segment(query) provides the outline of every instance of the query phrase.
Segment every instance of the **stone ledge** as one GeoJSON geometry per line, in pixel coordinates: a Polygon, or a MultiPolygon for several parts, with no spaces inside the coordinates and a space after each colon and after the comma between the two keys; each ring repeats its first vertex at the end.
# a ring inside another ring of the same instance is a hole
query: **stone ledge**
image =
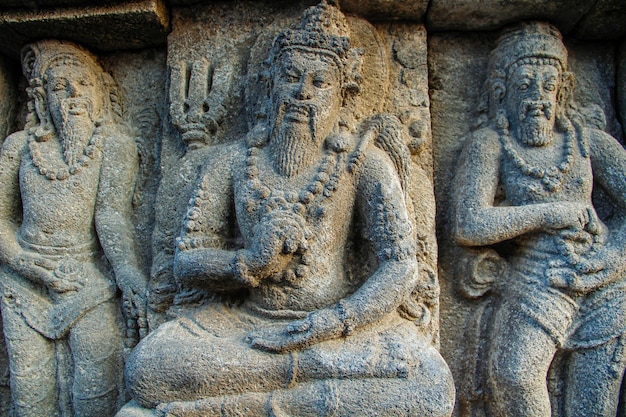
{"type": "Polygon", "coordinates": [[[428,7],[429,0],[339,0],[340,7],[344,12],[355,14],[375,20],[413,20],[422,21],[428,7]]]}
{"type": "Polygon", "coordinates": [[[0,0],[0,8],[26,9],[37,10],[42,8],[59,7],[66,7],[70,6],[73,7],[82,6],[109,5],[113,3],[124,3],[126,0],[70,0],[0,0]]]}
{"type": "Polygon", "coordinates": [[[6,11],[0,14],[0,49],[12,56],[16,56],[24,44],[42,38],[52,38],[72,40],[94,49],[104,51],[144,48],[165,45],[169,28],[169,11],[162,0],[143,0],[102,6],[55,8],[32,11],[24,10],[6,11]]]}
{"type": "Polygon", "coordinates": [[[583,17],[574,30],[573,35],[579,38],[592,40],[609,39],[617,39],[626,36],[626,2],[623,0],[598,0],[594,7],[583,17]]]}
{"type": "Polygon", "coordinates": [[[522,20],[547,20],[556,25],[564,34],[569,33],[594,5],[588,0],[552,0],[548,1],[532,0],[431,0],[426,19],[428,28],[435,31],[496,30],[510,23],[522,20]]]}

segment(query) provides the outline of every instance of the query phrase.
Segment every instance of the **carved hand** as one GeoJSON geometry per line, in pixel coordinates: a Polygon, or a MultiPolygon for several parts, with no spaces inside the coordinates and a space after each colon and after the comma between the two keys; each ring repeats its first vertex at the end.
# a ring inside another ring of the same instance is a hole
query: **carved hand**
{"type": "Polygon", "coordinates": [[[280,271],[286,267],[291,258],[293,253],[301,253],[306,250],[306,244],[304,228],[296,219],[288,216],[282,216],[269,219],[256,225],[254,232],[255,243],[243,253],[242,261],[247,269],[248,274],[254,277],[257,282],[263,280],[271,275],[280,271]]]}
{"type": "Polygon", "coordinates": [[[146,303],[146,280],[142,273],[135,267],[125,265],[118,268],[116,272],[116,278],[123,295],[123,311],[127,326],[128,333],[125,342],[125,348],[132,348],[142,338],[147,334],[146,303]]]}
{"type": "Polygon", "coordinates": [[[593,291],[600,287],[615,281],[623,277],[626,267],[622,262],[618,251],[614,248],[606,246],[590,255],[582,256],[576,265],[571,265],[564,261],[551,262],[549,268],[546,272],[546,276],[550,279],[550,282],[553,287],[566,289],[572,293],[583,294],[593,291]]]}
{"type": "Polygon", "coordinates": [[[57,292],[65,292],[79,289],[82,285],[75,283],[75,288],[65,287],[60,283],[58,278],[54,276],[54,271],[57,267],[56,263],[34,252],[20,251],[11,265],[17,272],[34,282],[42,283],[57,292]],[[59,289],[54,288],[55,284],[59,289]]]}
{"type": "Polygon", "coordinates": [[[338,337],[342,335],[344,328],[344,324],[341,320],[338,311],[332,308],[325,308],[310,313],[306,318],[289,323],[286,327],[282,326],[267,327],[253,331],[248,335],[247,339],[251,346],[256,349],[279,353],[302,349],[320,342],[338,337]]]}
{"type": "Polygon", "coordinates": [[[588,204],[576,202],[556,202],[550,204],[545,214],[545,227],[549,230],[559,230],[569,228],[575,230],[585,230],[590,223],[595,224],[599,223],[594,208],[588,204]]]}

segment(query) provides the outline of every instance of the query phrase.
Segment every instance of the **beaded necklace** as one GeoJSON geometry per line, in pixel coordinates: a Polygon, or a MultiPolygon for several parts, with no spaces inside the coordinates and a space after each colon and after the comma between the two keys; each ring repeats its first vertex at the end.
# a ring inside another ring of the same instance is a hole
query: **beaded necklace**
{"type": "Polygon", "coordinates": [[[93,134],[88,144],[85,148],[82,155],[78,158],[78,161],[72,164],[68,164],[64,161],[63,165],[57,164],[55,165],[46,163],[46,159],[42,156],[37,138],[31,134],[28,140],[29,151],[33,164],[38,170],[40,174],[51,180],[64,180],[73,175],[77,174],[87,167],[91,161],[95,158],[97,149],[100,141],[100,135],[93,134]]]}
{"type": "Polygon", "coordinates": [[[530,165],[527,161],[522,158],[514,147],[508,129],[501,133],[499,137],[504,150],[507,156],[520,171],[526,176],[540,180],[545,190],[549,193],[553,193],[561,189],[563,179],[563,175],[569,171],[574,160],[575,132],[570,124],[566,130],[563,148],[563,161],[557,165],[553,165],[546,168],[530,165]]]}
{"type": "Polygon", "coordinates": [[[252,195],[245,201],[246,211],[251,212],[261,207],[265,208],[266,214],[276,210],[289,211],[308,219],[309,217],[320,218],[325,215],[325,207],[321,204],[323,200],[329,198],[337,190],[341,169],[342,153],[338,153],[331,149],[327,150],[311,180],[300,192],[292,191],[286,191],[267,186],[259,177],[259,171],[257,166],[260,149],[254,146],[247,149],[245,175],[247,179],[248,188],[253,191],[252,195]],[[312,203],[321,196],[321,200],[314,208],[312,203]]]}

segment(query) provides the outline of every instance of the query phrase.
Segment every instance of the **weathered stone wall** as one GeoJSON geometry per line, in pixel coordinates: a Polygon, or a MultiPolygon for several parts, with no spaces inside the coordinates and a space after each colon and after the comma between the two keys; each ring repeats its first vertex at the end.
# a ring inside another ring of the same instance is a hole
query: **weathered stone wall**
{"type": "MultiPolygon", "coordinates": [[[[569,68],[576,80],[574,99],[587,117],[586,122],[616,138],[623,147],[626,133],[626,3],[621,0],[506,0],[340,0],[339,5],[350,18],[354,46],[365,51],[361,96],[353,109],[354,127],[382,111],[398,118],[406,135],[413,175],[409,180],[413,217],[422,251],[420,275],[428,277],[431,292],[441,291],[439,303],[427,304],[424,330],[450,367],[457,389],[456,415],[488,416],[479,404],[485,393],[476,381],[479,364],[486,361],[490,346],[478,317],[489,307],[483,298],[468,299],[461,291],[467,252],[454,241],[455,175],[466,139],[475,129],[488,74],[489,53],[496,47],[499,31],[510,24],[532,20],[551,22],[562,33],[569,55],[569,68]]],[[[293,26],[304,9],[317,1],[246,1],[146,0],[136,1],[34,0],[26,1],[0,0],[0,138],[25,128],[28,113],[27,82],[20,74],[20,51],[26,44],[43,39],[59,39],[77,42],[94,52],[119,86],[124,111],[121,117],[137,147],[139,171],[133,192],[131,221],[137,240],[136,249],[142,273],[147,277],[148,298],[147,321],[151,331],[180,313],[174,307],[167,311],[176,294],[173,266],[176,243],[204,161],[213,153],[214,146],[225,146],[244,139],[267,114],[264,102],[268,69],[263,67],[273,38],[282,28],[293,26]],[[197,134],[183,126],[197,116],[203,130],[197,134]],[[206,106],[194,117],[194,106],[206,106]]],[[[594,189],[593,206],[602,220],[613,225],[623,217],[626,204],[624,195],[608,196],[594,189]]],[[[8,366],[3,346],[0,350],[0,415],[9,415],[8,366]]],[[[562,383],[553,378],[550,386],[553,403],[560,401],[562,383]]],[[[616,348],[614,373],[624,374],[624,360],[616,348]]]]}

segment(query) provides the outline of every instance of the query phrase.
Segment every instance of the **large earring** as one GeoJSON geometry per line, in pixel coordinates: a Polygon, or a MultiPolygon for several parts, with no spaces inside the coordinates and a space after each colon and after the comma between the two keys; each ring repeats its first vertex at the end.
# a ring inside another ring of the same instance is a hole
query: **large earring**
{"type": "Polygon", "coordinates": [[[32,92],[34,101],[35,111],[39,120],[39,124],[34,133],[39,141],[47,141],[54,135],[54,128],[48,108],[46,104],[46,98],[44,88],[40,86],[32,88],[32,92]]]}
{"type": "Polygon", "coordinates": [[[496,118],[496,128],[501,131],[508,130],[509,128],[509,123],[508,116],[506,112],[506,110],[501,108],[497,111],[496,118]]]}

